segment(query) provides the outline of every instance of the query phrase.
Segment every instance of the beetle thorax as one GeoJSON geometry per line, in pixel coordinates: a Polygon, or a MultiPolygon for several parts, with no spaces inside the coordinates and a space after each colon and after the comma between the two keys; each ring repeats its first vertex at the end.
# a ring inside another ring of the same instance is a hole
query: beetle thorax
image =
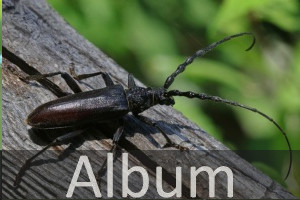
{"type": "Polygon", "coordinates": [[[166,93],[165,89],[161,88],[150,88],[135,87],[128,89],[126,92],[128,102],[130,110],[133,114],[137,114],[142,112],[147,109],[158,104],[163,105],[174,105],[175,103],[173,98],[172,97],[168,97],[164,94],[166,93]]]}

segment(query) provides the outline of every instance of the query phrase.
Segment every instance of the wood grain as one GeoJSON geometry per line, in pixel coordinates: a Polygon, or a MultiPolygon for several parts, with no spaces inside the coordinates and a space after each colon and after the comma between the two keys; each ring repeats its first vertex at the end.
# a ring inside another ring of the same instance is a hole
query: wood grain
{"type": "MultiPolygon", "coordinates": [[[[30,74],[67,71],[73,63],[78,74],[102,71],[107,72],[115,82],[121,84],[126,88],[128,72],[80,35],[71,27],[43,0],[3,0],[3,45],[6,50],[27,64],[14,63],[14,59],[10,58],[3,53],[3,135],[3,154],[6,154],[2,174],[5,179],[2,192],[2,199],[41,198],[65,198],[63,191],[67,192],[68,186],[58,181],[47,182],[44,175],[46,173],[51,174],[53,180],[60,180],[64,174],[59,169],[73,171],[78,158],[69,156],[64,163],[56,162],[32,167],[25,174],[19,187],[15,190],[11,184],[15,175],[24,161],[24,150],[40,150],[45,143],[43,139],[30,137],[30,128],[26,126],[24,119],[34,108],[41,104],[57,98],[53,93],[53,82],[64,91],[71,92],[60,77],[51,78],[44,83],[25,83],[18,78],[30,74]]],[[[290,199],[295,198],[280,185],[238,156],[171,107],[163,106],[156,106],[142,114],[158,122],[162,129],[166,131],[173,140],[195,150],[188,153],[182,153],[186,160],[182,164],[187,168],[191,166],[210,166],[214,168],[224,165],[229,166],[234,171],[234,198],[286,198],[290,199]],[[209,153],[203,150],[223,150],[209,153]]],[[[160,150],[166,141],[156,129],[145,124],[132,116],[126,116],[125,139],[121,142],[120,146],[124,152],[130,152],[130,160],[131,165],[141,164],[150,171],[150,182],[151,188],[143,198],[160,198],[155,189],[155,165],[163,166],[166,174],[165,180],[165,190],[172,190],[175,186],[175,164],[169,156],[178,154],[155,154],[155,150],[160,150]],[[132,148],[139,153],[131,153],[132,148]]],[[[81,143],[76,146],[77,151],[84,150],[108,150],[111,146],[111,138],[103,130],[96,127],[91,129],[80,138],[81,143]]],[[[199,198],[208,198],[207,175],[201,174],[197,183],[197,194],[199,198]]],[[[80,84],[84,91],[104,87],[103,81],[100,77],[85,80],[80,84]]],[[[216,198],[227,198],[227,179],[216,179],[216,198]]],[[[116,168],[119,173],[115,174],[114,197],[121,198],[121,168],[116,168]]],[[[93,193],[89,187],[74,193],[74,198],[93,198],[93,193]]],[[[183,176],[183,197],[188,197],[190,185],[189,176],[183,176]]],[[[55,154],[59,154],[68,148],[68,144],[53,148],[55,154]]],[[[139,177],[135,175],[130,183],[134,187],[139,188],[139,177]]],[[[98,161],[93,161],[93,166],[98,166],[102,163],[100,157],[98,161]]],[[[121,162],[119,157],[116,162],[121,162]]],[[[144,85],[138,81],[138,85],[144,85]]],[[[103,194],[107,193],[104,188],[103,194]]]]}

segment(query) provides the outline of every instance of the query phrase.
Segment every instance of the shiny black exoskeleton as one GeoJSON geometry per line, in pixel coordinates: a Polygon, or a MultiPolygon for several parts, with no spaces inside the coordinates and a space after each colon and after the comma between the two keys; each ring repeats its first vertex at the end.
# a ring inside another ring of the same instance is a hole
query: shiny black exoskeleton
{"type": "MultiPolygon", "coordinates": [[[[254,35],[250,33],[240,33],[235,35],[229,36],[217,42],[213,43],[207,47],[198,51],[193,55],[187,58],[185,62],[178,66],[175,72],[168,77],[163,88],[145,88],[136,86],[133,78],[130,74],[128,77],[128,89],[124,89],[121,85],[115,85],[111,79],[106,73],[100,72],[90,74],[76,75],[74,71],[71,71],[71,75],[63,72],[59,72],[41,75],[36,75],[27,77],[28,80],[38,80],[57,75],[61,75],[66,82],[75,93],[44,104],[35,109],[28,117],[26,121],[31,127],[44,129],[51,128],[82,126],[93,122],[112,122],[118,121],[120,125],[113,137],[113,146],[111,151],[114,151],[117,144],[123,132],[123,117],[130,112],[139,119],[148,124],[156,127],[161,131],[167,142],[167,146],[171,146],[176,148],[183,149],[183,147],[172,142],[167,135],[158,127],[156,123],[149,119],[138,114],[156,105],[174,105],[175,103],[173,96],[182,96],[190,98],[197,98],[203,100],[207,100],[224,103],[230,105],[240,107],[258,113],[273,123],[283,134],[287,142],[290,152],[290,166],[287,175],[289,174],[292,160],[291,148],[287,137],[285,133],[277,123],[270,117],[254,108],[215,96],[211,96],[203,93],[183,92],[176,90],[168,90],[168,89],[178,74],[182,73],[188,65],[192,63],[195,58],[202,56],[224,42],[236,37],[244,35],[254,35]],[[82,92],[74,79],[79,80],[95,76],[101,74],[106,84],[105,88],[86,92],[82,92]]],[[[82,133],[84,131],[74,131],[58,138],[48,145],[42,150],[27,161],[23,166],[16,178],[15,185],[20,181],[21,173],[31,161],[48,148],[70,139],[82,133]]],[[[254,37],[253,41],[251,45],[247,50],[251,49],[256,41],[254,37]]]]}
{"type": "Polygon", "coordinates": [[[69,95],[46,103],[36,108],[28,117],[26,121],[30,126],[37,128],[51,128],[68,127],[90,123],[91,121],[100,122],[105,122],[115,120],[122,117],[131,111],[135,116],[145,110],[158,104],[163,105],[174,105],[176,101],[171,97],[165,96],[165,89],[157,89],[137,87],[130,88],[126,90],[120,85],[113,85],[101,89],[69,95]]]}

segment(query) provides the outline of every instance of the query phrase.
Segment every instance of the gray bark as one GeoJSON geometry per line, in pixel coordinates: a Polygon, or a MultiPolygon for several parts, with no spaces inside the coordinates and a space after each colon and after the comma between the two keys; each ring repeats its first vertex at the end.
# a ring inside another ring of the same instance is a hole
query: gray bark
{"type": "MultiPolygon", "coordinates": [[[[80,35],[71,27],[43,0],[22,0],[18,1],[3,0],[3,46],[15,56],[25,61],[28,65],[20,64],[14,65],[10,59],[3,58],[3,94],[2,98],[3,104],[3,149],[6,155],[6,160],[2,175],[6,177],[6,184],[3,185],[2,198],[65,198],[65,196],[58,196],[56,191],[67,191],[69,185],[62,185],[60,181],[48,182],[44,178],[43,173],[50,173],[54,180],[60,180],[63,174],[56,169],[63,168],[68,171],[74,171],[74,165],[79,159],[71,156],[63,164],[59,162],[31,167],[23,176],[21,185],[15,190],[11,186],[16,173],[25,159],[21,152],[11,150],[39,150],[43,147],[31,138],[24,120],[29,113],[36,107],[58,97],[48,90],[54,87],[50,81],[46,81],[38,83],[21,81],[18,77],[30,74],[67,71],[74,62],[77,73],[88,73],[100,71],[106,72],[112,77],[114,81],[126,87],[128,73],[114,61],[80,35]],[[45,191],[45,187],[52,188],[45,191]],[[27,194],[34,194],[32,197],[27,194]]],[[[234,198],[286,198],[290,199],[295,198],[280,185],[238,156],[171,107],[163,106],[156,106],[142,114],[157,122],[161,128],[167,132],[172,140],[197,151],[182,152],[173,153],[186,158],[183,162],[184,167],[197,166],[210,166],[214,168],[224,165],[230,167],[234,174],[234,198]],[[223,150],[213,153],[208,153],[203,150],[223,150]]],[[[129,151],[129,147],[139,151],[145,156],[146,162],[138,156],[130,154],[129,159],[132,165],[141,164],[150,171],[150,182],[151,188],[143,198],[159,198],[155,188],[155,172],[147,163],[157,164],[163,167],[169,175],[165,180],[164,190],[169,191],[176,186],[173,180],[176,163],[169,154],[156,154],[149,150],[159,150],[166,142],[163,136],[154,128],[144,124],[129,114],[126,118],[125,138],[120,145],[124,152],[129,151]]],[[[80,138],[84,142],[77,146],[77,150],[109,150],[112,143],[110,138],[106,136],[96,127],[80,138]]],[[[205,173],[198,176],[197,189],[198,198],[208,198],[208,178],[205,173]]],[[[86,79],[80,86],[84,91],[104,87],[101,77],[86,79]]],[[[227,182],[225,177],[216,179],[216,198],[227,198],[227,182]]],[[[121,198],[121,174],[115,174],[114,197],[121,198]]],[[[89,187],[74,194],[75,198],[93,198],[93,193],[89,187]]],[[[62,79],[58,76],[49,79],[65,91],[71,92],[62,79]]],[[[183,176],[183,185],[184,197],[188,197],[190,185],[189,176],[183,176]]],[[[62,153],[68,144],[52,148],[57,154],[62,153]]],[[[133,176],[130,184],[139,189],[138,176],[133,176]]],[[[96,162],[99,167],[101,160],[96,162]]],[[[121,158],[118,158],[116,162],[120,162],[121,158]]]]}

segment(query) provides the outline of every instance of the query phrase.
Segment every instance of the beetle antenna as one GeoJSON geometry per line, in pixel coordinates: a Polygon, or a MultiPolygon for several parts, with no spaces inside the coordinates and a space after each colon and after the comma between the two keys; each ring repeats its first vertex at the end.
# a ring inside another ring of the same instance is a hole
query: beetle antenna
{"type": "Polygon", "coordinates": [[[213,43],[203,49],[199,50],[191,56],[186,59],[184,63],[180,64],[177,68],[176,71],[171,74],[166,80],[164,86],[165,89],[168,89],[173,82],[176,76],[184,71],[187,66],[193,62],[195,58],[200,57],[211,51],[216,47],[221,44],[233,38],[239,37],[245,35],[249,35],[253,36],[253,40],[251,44],[246,50],[247,51],[251,49],[254,46],[255,42],[255,38],[253,33],[249,32],[244,32],[229,36],[228,36],[219,41],[213,43]]]}
{"type": "Polygon", "coordinates": [[[290,173],[292,164],[292,151],[291,146],[286,133],[284,131],[275,120],[274,120],[270,117],[264,113],[260,111],[255,108],[250,107],[233,101],[225,99],[223,99],[217,96],[212,96],[202,93],[196,93],[189,91],[185,92],[181,92],[177,90],[172,90],[166,93],[166,95],[170,97],[173,96],[182,96],[190,98],[197,98],[202,100],[206,100],[223,103],[233,106],[240,107],[251,111],[257,113],[265,118],[271,122],[280,130],[284,137],[288,146],[289,150],[289,158],[290,156],[289,166],[287,174],[285,178],[285,180],[287,179],[290,173]]]}

